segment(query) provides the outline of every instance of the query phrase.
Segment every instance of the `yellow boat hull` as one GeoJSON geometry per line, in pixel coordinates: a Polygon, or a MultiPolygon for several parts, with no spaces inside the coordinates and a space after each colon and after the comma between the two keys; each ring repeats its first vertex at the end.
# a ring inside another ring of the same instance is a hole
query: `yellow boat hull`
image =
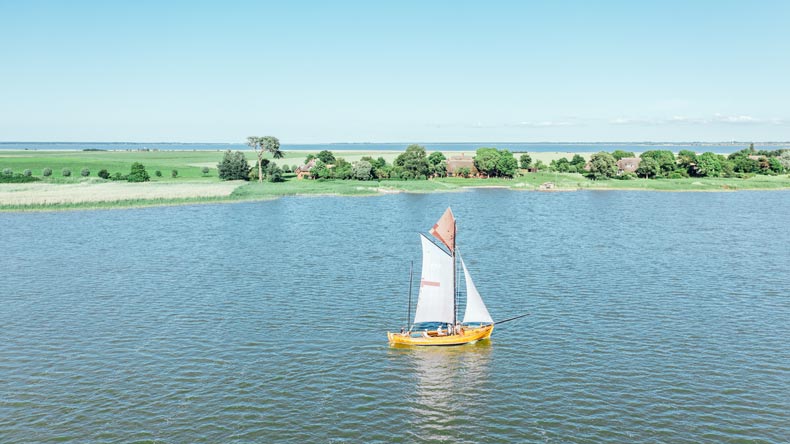
{"type": "Polygon", "coordinates": [[[473,328],[465,328],[461,334],[455,335],[445,335],[441,336],[437,335],[435,331],[428,332],[428,337],[389,332],[387,333],[390,344],[395,345],[430,346],[450,346],[461,345],[475,342],[481,340],[490,338],[494,328],[494,324],[485,326],[473,328]]]}

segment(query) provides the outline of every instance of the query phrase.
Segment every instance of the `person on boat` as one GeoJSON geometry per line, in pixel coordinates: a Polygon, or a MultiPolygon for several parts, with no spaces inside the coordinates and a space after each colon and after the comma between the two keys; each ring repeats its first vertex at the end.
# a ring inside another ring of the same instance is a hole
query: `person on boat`
{"type": "Polygon", "coordinates": [[[455,334],[461,335],[462,333],[463,335],[463,328],[461,324],[459,323],[455,325],[455,334]]]}
{"type": "Polygon", "coordinates": [[[437,329],[437,335],[439,336],[443,336],[445,335],[443,330],[441,324],[440,324],[437,329]]]}
{"type": "Polygon", "coordinates": [[[422,332],[422,336],[425,338],[429,338],[429,336],[427,330],[425,330],[422,332]]]}

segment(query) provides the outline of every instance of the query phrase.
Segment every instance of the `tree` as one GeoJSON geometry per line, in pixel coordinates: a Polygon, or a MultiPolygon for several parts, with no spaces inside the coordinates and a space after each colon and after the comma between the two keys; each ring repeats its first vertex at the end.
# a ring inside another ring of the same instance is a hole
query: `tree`
{"type": "Polygon", "coordinates": [[[639,166],[636,170],[636,174],[645,178],[649,178],[654,177],[660,173],[660,167],[657,161],[651,157],[640,160],[639,166]]]}
{"type": "Polygon", "coordinates": [[[23,175],[27,177],[31,177],[32,175],[32,170],[28,169],[26,169],[23,171],[23,175]]]}
{"type": "Polygon", "coordinates": [[[677,163],[678,167],[686,171],[690,175],[696,175],[698,174],[696,170],[698,158],[695,152],[688,150],[679,150],[677,157],[677,163]]]}
{"type": "Polygon", "coordinates": [[[334,166],[332,169],[332,176],[337,179],[347,180],[353,178],[353,168],[351,163],[342,158],[336,158],[335,161],[334,166]]]}
{"type": "Polygon", "coordinates": [[[317,160],[314,165],[312,169],[310,170],[310,174],[313,179],[327,179],[331,177],[331,171],[321,160],[317,160]]]}
{"type": "Polygon", "coordinates": [[[474,159],[475,167],[482,173],[490,177],[513,177],[518,169],[518,162],[510,151],[505,149],[501,150],[495,148],[483,147],[477,150],[474,159]]]}
{"type": "Polygon", "coordinates": [[[710,152],[706,152],[697,157],[696,163],[696,174],[702,177],[719,177],[722,173],[723,169],[721,156],[710,152]]]}
{"type": "Polygon", "coordinates": [[[210,171],[209,167],[203,167],[201,171],[204,177],[208,175],[210,171]]]}
{"type": "Polygon", "coordinates": [[[577,172],[579,171],[583,171],[584,166],[586,165],[586,161],[584,157],[578,154],[575,154],[570,162],[571,166],[575,167],[577,172]]]}
{"type": "Polygon", "coordinates": [[[462,177],[467,178],[470,176],[471,172],[470,168],[466,167],[461,167],[456,170],[456,175],[462,177]]]}
{"type": "Polygon", "coordinates": [[[316,157],[326,164],[333,164],[337,161],[334,155],[331,151],[325,150],[320,151],[316,157]]]}
{"type": "Polygon", "coordinates": [[[775,174],[779,174],[783,172],[784,168],[782,164],[777,157],[772,157],[768,159],[769,166],[769,170],[773,173],[775,174]]]}
{"type": "Polygon", "coordinates": [[[733,168],[735,172],[744,173],[757,173],[760,169],[760,162],[756,160],[752,159],[747,156],[738,156],[733,159],[733,168]]]}
{"type": "Polygon", "coordinates": [[[428,157],[428,161],[430,165],[429,169],[429,173],[436,176],[441,177],[446,176],[446,158],[443,153],[437,151],[432,153],[428,157]]]}
{"type": "Polygon", "coordinates": [[[477,150],[474,159],[474,164],[478,171],[490,177],[496,176],[498,172],[497,169],[497,163],[499,160],[499,153],[496,148],[482,147],[477,150]]]}
{"type": "Polygon", "coordinates": [[[157,177],[162,177],[162,174],[161,170],[155,170],[154,175],[157,177]]]}
{"type": "Polygon", "coordinates": [[[514,177],[518,168],[518,162],[510,151],[505,149],[499,151],[499,158],[497,162],[497,167],[498,175],[504,177],[514,177]]]}
{"type": "Polygon", "coordinates": [[[87,168],[83,168],[80,173],[82,177],[88,177],[90,174],[90,170],[87,168]]]}
{"type": "Polygon", "coordinates": [[[98,176],[103,179],[109,179],[110,175],[110,174],[107,169],[102,169],[98,172],[98,176]]]}
{"type": "Polygon", "coordinates": [[[546,166],[542,160],[538,160],[534,163],[534,167],[536,171],[544,171],[546,168],[546,166]]]}
{"type": "Polygon", "coordinates": [[[790,171],[790,150],[786,150],[782,151],[778,158],[778,159],[780,163],[786,171],[790,171]]]}
{"type": "Polygon", "coordinates": [[[677,168],[675,156],[671,151],[665,150],[649,150],[640,155],[640,159],[653,158],[658,162],[661,176],[667,176],[677,168]]]}
{"type": "Polygon", "coordinates": [[[50,168],[44,168],[42,171],[42,176],[47,177],[51,176],[52,172],[52,169],[50,168]]]}
{"type": "Polygon", "coordinates": [[[407,179],[419,178],[421,176],[428,176],[430,165],[427,159],[425,148],[419,145],[414,144],[407,147],[405,152],[399,155],[394,162],[395,166],[401,167],[401,171],[399,173],[400,178],[407,179]]]}
{"type": "Polygon", "coordinates": [[[178,170],[174,169],[171,172],[171,177],[173,178],[177,178],[179,173],[178,174],[178,170]]]}
{"type": "Polygon", "coordinates": [[[523,153],[520,157],[520,167],[523,169],[529,169],[531,165],[532,161],[531,156],[527,153],[523,153]]]}
{"type": "Polygon", "coordinates": [[[65,169],[62,169],[62,176],[65,177],[70,177],[71,175],[71,170],[67,168],[63,168],[65,169]]]}
{"type": "Polygon", "coordinates": [[[550,161],[550,170],[564,173],[568,172],[571,167],[571,165],[568,159],[564,157],[550,161]]]}
{"type": "Polygon", "coordinates": [[[359,180],[367,180],[371,179],[372,166],[370,162],[363,160],[359,160],[361,161],[354,162],[352,166],[352,170],[353,178],[359,180]]]}
{"type": "Polygon", "coordinates": [[[252,136],[247,138],[247,145],[251,147],[255,152],[257,157],[258,173],[258,181],[263,182],[263,157],[264,153],[270,153],[274,159],[278,159],[284,157],[284,153],[280,149],[280,141],[275,137],[271,136],[259,137],[252,136]]]}
{"type": "Polygon", "coordinates": [[[430,164],[434,167],[439,165],[442,161],[446,161],[446,158],[442,152],[436,151],[434,152],[433,152],[428,156],[428,160],[430,164]]]}
{"type": "Polygon", "coordinates": [[[138,162],[134,162],[131,167],[131,171],[127,178],[128,182],[144,182],[150,180],[150,176],[145,169],[144,165],[138,162]]]}
{"type": "Polygon", "coordinates": [[[608,179],[615,176],[618,170],[615,159],[611,154],[602,151],[591,156],[590,163],[590,169],[586,176],[594,180],[608,179]]]}
{"type": "Polygon", "coordinates": [[[243,153],[239,151],[232,152],[228,149],[223,155],[222,160],[217,164],[218,176],[221,180],[249,180],[250,169],[247,161],[243,153]]]}
{"type": "Polygon", "coordinates": [[[622,158],[635,157],[636,157],[634,152],[630,152],[618,149],[614,151],[613,151],[611,155],[617,161],[621,160],[622,158]]]}

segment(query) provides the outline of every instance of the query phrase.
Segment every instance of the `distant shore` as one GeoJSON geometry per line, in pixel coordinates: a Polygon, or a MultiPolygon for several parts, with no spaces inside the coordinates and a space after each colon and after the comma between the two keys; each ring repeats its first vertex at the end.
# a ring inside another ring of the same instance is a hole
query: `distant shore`
{"type": "MultiPolygon", "coordinates": [[[[620,150],[639,152],[655,149],[668,149],[676,152],[685,149],[696,151],[711,151],[719,153],[729,153],[748,147],[752,141],[729,141],[707,142],[691,141],[681,142],[643,141],[609,142],[605,141],[591,142],[505,142],[498,141],[471,142],[342,142],[322,143],[284,143],[281,148],[285,151],[316,152],[326,149],[333,151],[403,151],[410,143],[417,143],[424,146],[430,151],[472,151],[484,146],[507,149],[513,152],[570,152],[575,153],[620,150]]],[[[119,151],[155,150],[160,151],[200,151],[243,150],[248,149],[245,143],[153,142],[44,142],[6,141],[0,143],[0,152],[8,150],[49,151],[58,151],[92,149],[119,151]]],[[[790,148],[790,141],[763,141],[753,143],[757,149],[790,148]]]]}
{"type": "MultiPolygon", "coordinates": [[[[240,181],[227,182],[218,179],[216,167],[221,156],[215,151],[23,151],[1,150],[0,155],[0,170],[8,168],[16,172],[29,169],[38,177],[44,168],[52,169],[53,175],[37,182],[21,183],[0,183],[0,211],[7,212],[121,208],[265,200],[288,196],[371,196],[395,193],[465,192],[477,188],[493,187],[521,191],[568,191],[591,190],[664,191],[679,192],[691,191],[790,190],[790,176],[755,176],[747,179],[724,178],[645,179],[592,181],[578,174],[545,172],[523,174],[513,179],[446,178],[407,181],[299,180],[292,175],[286,175],[286,181],[281,183],[263,183],[240,181]],[[139,183],[106,180],[95,177],[100,169],[107,169],[110,173],[128,171],[132,162],[142,162],[151,176],[151,182],[139,183]],[[71,177],[62,177],[62,169],[70,169],[71,177]],[[90,170],[87,177],[79,176],[82,169],[90,170]]],[[[400,153],[391,151],[338,151],[334,154],[352,162],[364,156],[383,157],[390,163],[400,153]]],[[[547,164],[552,160],[580,154],[588,158],[591,153],[547,152],[529,152],[534,161],[540,160],[547,164]]],[[[291,151],[282,159],[275,160],[280,165],[296,166],[303,162],[307,152],[291,151]]],[[[448,151],[448,155],[474,157],[474,150],[460,152],[448,151]]]]}

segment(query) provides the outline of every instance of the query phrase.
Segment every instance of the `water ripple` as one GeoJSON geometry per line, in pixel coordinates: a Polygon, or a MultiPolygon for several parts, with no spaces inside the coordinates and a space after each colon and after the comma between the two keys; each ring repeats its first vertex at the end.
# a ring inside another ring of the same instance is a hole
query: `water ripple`
{"type": "Polygon", "coordinates": [[[248,204],[46,214],[0,214],[0,438],[0,442],[547,442],[616,442],[651,443],[786,442],[790,432],[790,303],[787,296],[790,193],[528,193],[484,190],[458,194],[400,195],[372,198],[297,198],[248,204]],[[460,218],[460,236],[468,265],[496,319],[528,311],[531,317],[497,327],[492,340],[460,348],[408,349],[387,347],[383,331],[404,325],[409,259],[419,260],[417,231],[424,231],[448,204],[460,218]]]}

